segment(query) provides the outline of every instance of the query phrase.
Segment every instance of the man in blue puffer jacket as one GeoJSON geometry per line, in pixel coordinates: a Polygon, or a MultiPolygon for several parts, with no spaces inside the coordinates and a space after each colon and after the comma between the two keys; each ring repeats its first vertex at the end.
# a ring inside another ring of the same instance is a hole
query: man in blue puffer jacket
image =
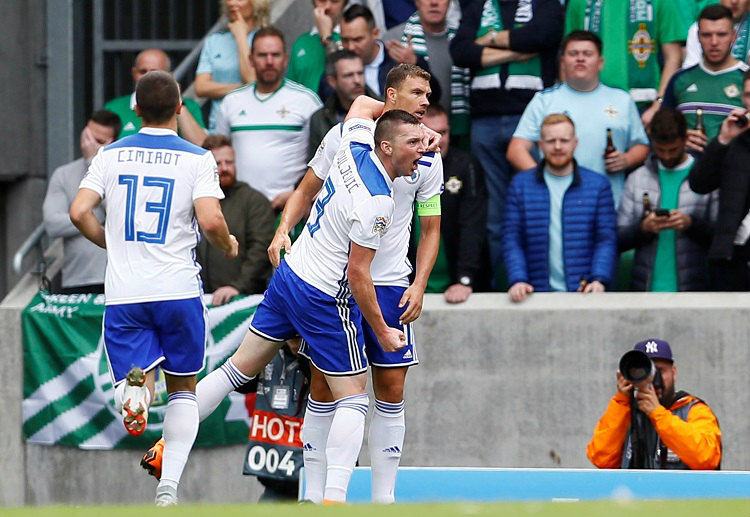
{"type": "Polygon", "coordinates": [[[551,114],[542,121],[539,147],[546,157],[537,167],[517,174],[512,180],[507,198],[503,237],[504,256],[510,288],[509,295],[513,301],[519,302],[535,291],[573,291],[592,292],[603,291],[613,277],[617,250],[616,219],[610,184],[606,177],[577,165],[573,157],[577,142],[573,121],[566,114],[551,114]]]}

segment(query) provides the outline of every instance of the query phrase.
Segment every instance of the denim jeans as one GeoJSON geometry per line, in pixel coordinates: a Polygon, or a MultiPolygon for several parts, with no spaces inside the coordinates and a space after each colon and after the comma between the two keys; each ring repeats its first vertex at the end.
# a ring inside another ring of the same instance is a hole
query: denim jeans
{"type": "Polygon", "coordinates": [[[471,137],[472,152],[484,167],[486,184],[488,193],[487,235],[493,279],[495,278],[498,268],[503,262],[502,229],[505,207],[505,200],[509,184],[514,171],[511,164],[507,161],[506,156],[508,145],[522,115],[497,115],[472,118],[471,137]]]}

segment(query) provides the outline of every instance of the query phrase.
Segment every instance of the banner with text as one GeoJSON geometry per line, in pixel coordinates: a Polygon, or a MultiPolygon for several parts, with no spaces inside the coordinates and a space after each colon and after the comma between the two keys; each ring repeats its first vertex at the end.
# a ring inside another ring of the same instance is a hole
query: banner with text
{"type": "MultiPolygon", "coordinates": [[[[67,445],[85,449],[148,448],[161,436],[167,399],[163,373],[157,378],[156,391],[149,415],[147,431],[139,437],[130,436],[124,428],[121,415],[114,409],[112,380],[108,368],[102,338],[102,321],[104,310],[104,296],[89,294],[59,295],[39,292],[23,312],[22,319],[24,355],[24,400],[22,404],[24,436],[29,442],[50,445],[67,445]]],[[[263,296],[256,295],[237,299],[222,306],[208,308],[210,330],[206,347],[206,365],[199,378],[218,367],[236,350],[245,335],[252,316],[263,296]]],[[[201,423],[196,446],[212,446],[247,443],[250,421],[244,394],[232,393],[209,418],[201,423]]]]}

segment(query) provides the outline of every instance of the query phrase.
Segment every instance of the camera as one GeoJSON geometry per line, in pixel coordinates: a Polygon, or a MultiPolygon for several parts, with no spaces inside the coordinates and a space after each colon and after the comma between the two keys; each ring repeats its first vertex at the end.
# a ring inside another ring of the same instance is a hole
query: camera
{"type": "Polygon", "coordinates": [[[630,350],[621,357],[619,364],[619,369],[624,378],[637,387],[652,384],[655,390],[663,387],[663,381],[660,372],[647,354],[639,350],[630,350]]]}

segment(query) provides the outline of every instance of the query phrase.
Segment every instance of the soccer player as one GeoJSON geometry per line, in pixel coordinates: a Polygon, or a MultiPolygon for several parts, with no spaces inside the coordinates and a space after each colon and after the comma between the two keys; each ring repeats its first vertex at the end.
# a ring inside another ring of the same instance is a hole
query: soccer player
{"type": "MultiPolygon", "coordinates": [[[[411,323],[420,316],[424,291],[438,251],[440,239],[440,195],[443,189],[442,160],[439,153],[427,152],[420,161],[415,175],[394,180],[394,197],[396,208],[392,227],[384,237],[372,265],[372,276],[381,310],[390,326],[402,326],[408,338],[407,348],[396,352],[383,351],[372,331],[365,324],[365,340],[367,357],[372,367],[373,384],[376,401],[368,437],[372,470],[372,493],[374,502],[393,503],[396,477],[405,435],[404,398],[404,384],[408,367],[418,363],[411,323]],[[409,276],[412,270],[407,258],[414,202],[422,230],[418,248],[415,281],[409,285],[409,276]]],[[[318,503],[322,501],[326,481],[325,446],[336,405],[335,399],[327,389],[318,365],[313,361],[311,390],[304,425],[306,488],[305,499],[318,503]]],[[[288,202],[269,250],[269,259],[278,266],[281,249],[290,250],[288,232],[299,221],[326,180],[342,137],[342,125],[336,125],[329,131],[311,162],[307,174],[288,202]]],[[[402,64],[391,70],[387,76],[384,112],[394,109],[407,110],[421,120],[427,110],[430,74],[417,66],[402,64]]],[[[301,353],[307,353],[303,345],[301,353]]]]}
{"type": "Polygon", "coordinates": [[[164,424],[166,443],[161,480],[156,490],[156,504],[161,507],[176,504],[178,484],[199,426],[195,389],[197,373],[203,368],[206,336],[206,311],[201,298],[200,269],[194,259],[194,249],[199,239],[196,218],[206,238],[229,258],[237,257],[239,243],[228,231],[219,203],[223,195],[220,189],[216,163],[211,152],[177,137],[177,116],[182,108],[179,87],[169,73],[153,70],[140,79],[136,88],[136,111],[144,122],[140,132],[101,149],[95,157],[70,208],[70,218],[83,235],[107,251],[105,290],[104,342],[115,389],[115,406],[123,413],[125,427],[131,435],[139,435],[145,430],[150,402],[153,396],[155,371],[157,364],[164,371],[169,395],[164,424]],[[98,221],[92,209],[107,199],[107,218],[104,228],[98,221]]]}
{"type": "MultiPolygon", "coordinates": [[[[342,128],[341,147],[334,160],[335,164],[319,195],[304,231],[277,269],[240,347],[226,363],[203,379],[196,388],[201,419],[211,413],[228,393],[250,380],[274,356],[282,342],[299,334],[307,343],[307,354],[322,373],[335,401],[331,406],[331,425],[320,447],[325,451],[326,479],[324,498],[334,502],[345,502],[348,483],[361,446],[369,400],[365,392],[367,360],[364,350],[363,315],[383,350],[393,353],[406,347],[407,336],[401,330],[390,325],[381,313],[370,273],[372,260],[394,218],[393,181],[400,176],[414,177],[425,150],[423,130],[414,116],[402,110],[389,110],[375,125],[374,119],[383,109],[382,103],[363,96],[355,101],[342,128]]],[[[158,473],[158,458],[143,466],[158,473]]],[[[158,444],[147,455],[154,451],[158,457],[158,444]]]]}

